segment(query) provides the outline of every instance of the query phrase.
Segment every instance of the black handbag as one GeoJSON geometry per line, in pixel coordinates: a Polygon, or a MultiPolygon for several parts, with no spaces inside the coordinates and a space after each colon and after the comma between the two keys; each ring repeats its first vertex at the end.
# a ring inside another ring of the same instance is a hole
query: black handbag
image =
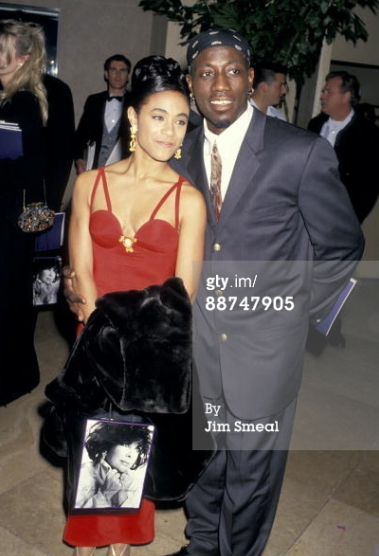
{"type": "Polygon", "coordinates": [[[44,231],[52,226],[54,222],[55,212],[47,206],[46,195],[45,183],[44,186],[44,195],[45,199],[44,202],[39,202],[31,203],[26,205],[25,201],[26,193],[23,189],[23,210],[18,219],[18,227],[24,232],[28,233],[44,231]]]}

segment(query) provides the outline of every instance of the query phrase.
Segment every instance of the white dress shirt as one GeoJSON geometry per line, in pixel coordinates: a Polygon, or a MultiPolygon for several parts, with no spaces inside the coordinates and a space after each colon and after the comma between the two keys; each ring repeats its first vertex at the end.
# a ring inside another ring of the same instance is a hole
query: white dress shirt
{"type": "Polygon", "coordinates": [[[243,141],[252,118],[253,112],[253,108],[250,103],[247,103],[247,108],[239,118],[232,124],[218,135],[216,135],[209,130],[206,122],[204,119],[204,131],[205,135],[204,148],[204,161],[209,185],[211,169],[211,151],[215,140],[221,157],[222,165],[221,190],[222,199],[224,199],[236,161],[238,155],[243,141]]]}
{"type": "Polygon", "coordinates": [[[109,101],[106,101],[105,113],[104,118],[105,124],[108,131],[110,133],[115,125],[117,124],[121,117],[123,106],[123,102],[115,99],[115,98],[109,101]]]}
{"type": "MultiPolygon", "coordinates": [[[[267,115],[271,117],[275,117],[281,120],[286,121],[288,120],[286,118],[282,111],[278,109],[273,106],[268,106],[266,114],[267,115]]],[[[251,104],[258,109],[259,109],[254,100],[251,97],[251,104]]]]}
{"type": "Polygon", "coordinates": [[[347,117],[341,121],[333,120],[330,116],[328,119],[323,125],[320,132],[320,135],[328,140],[333,147],[334,147],[337,135],[351,120],[354,114],[354,110],[351,110],[347,117]]]}

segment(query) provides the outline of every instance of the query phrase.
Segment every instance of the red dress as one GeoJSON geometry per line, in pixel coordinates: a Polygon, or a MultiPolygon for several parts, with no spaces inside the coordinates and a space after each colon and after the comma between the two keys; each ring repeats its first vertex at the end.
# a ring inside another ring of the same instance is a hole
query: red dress
{"type": "MultiPolygon", "coordinates": [[[[90,232],[93,246],[94,276],[99,296],[112,291],[123,291],[133,289],[141,289],[153,284],[161,284],[168,278],[175,275],[178,244],[179,209],[180,193],[184,178],[182,177],[171,187],[158,203],[149,220],[140,227],[133,238],[124,237],[119,221],[113,213],[104,168],[99,168],[91,197],[91,208],[100,180],[102,180],[107,209],[92,212],[90,219],[90,232]],[[155,217],[159,210],[171,194],[175,194],[175,228],[168,222],[155,217]]],[[[102,546],[116,543],[133,544],[143,544],[151,542],[154,538],[154,521],[155,507],[152,501],[143,499],[139,512],[127,515],[68,515],[67,521],[63,537],[64,541],[74,546],[102,546]]]]}

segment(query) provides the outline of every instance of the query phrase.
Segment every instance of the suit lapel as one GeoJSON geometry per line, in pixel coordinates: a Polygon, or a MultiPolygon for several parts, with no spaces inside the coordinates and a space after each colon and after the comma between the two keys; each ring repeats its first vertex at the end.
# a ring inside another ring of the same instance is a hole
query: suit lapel
{"type": "Polygon", "coordinates": [[[224,200],[218,226],[222,227],[228,220],[235,207],[248,187],[251,187],[255,175],[260,165],[260,155],[263,149],[264,143],[264,134],[266,122],[266,116],[257,110],[254,110],[253,117],[241,146],[224,200]]]}
{"type": "Polygon", "coordinates": [[[207,206],[208,220],[212,228],[221,227],[227,222],[229,217],[245,191],[251,184],[260,165],[260,155],[263,149],[266,120],[266,116],[254,109],[253,117],[241,146],[223,204],[219,221],[217,222],[212,205],[208,181],[204,165],[203,147],[204,141],[204,134],[202,126],[191,132],[186,139],[186,147],[180,162],[180,170],[189,180],[195,186],[202,192],[207,206]]]}
{"type": "Polygon", "coordinates": [[[204,142],[204,136],[203,127],[201,126],[189,135],[188,143],[188,148],[183,158],[181,166],[185,166],[186,169],[184,173],[195,187],[200,190],[204,197],[206,203],[209,223],[212,227],[216,227],[217,223],[212,204],[210,192],[204,162],[203,148],[204,142]]]}

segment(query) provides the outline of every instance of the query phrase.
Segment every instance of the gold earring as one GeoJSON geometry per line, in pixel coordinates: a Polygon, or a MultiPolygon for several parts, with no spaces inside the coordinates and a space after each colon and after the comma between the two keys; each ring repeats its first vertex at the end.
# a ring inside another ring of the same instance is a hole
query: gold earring
{"type": "Polygon", "coordinates": [[[174,158],[178,160],[179,159],[181,158],[181,149],[182,145],[180,145],[178,149],[176,151],[174,155],[174,158]]]}
{"type": "Polygon", "coordinates": [[[129,146],[129,151],[131,152],[135,152],[136,148],[136,139],[137,127],[133,124],[131,127],[131,136],[129,146]]]}

